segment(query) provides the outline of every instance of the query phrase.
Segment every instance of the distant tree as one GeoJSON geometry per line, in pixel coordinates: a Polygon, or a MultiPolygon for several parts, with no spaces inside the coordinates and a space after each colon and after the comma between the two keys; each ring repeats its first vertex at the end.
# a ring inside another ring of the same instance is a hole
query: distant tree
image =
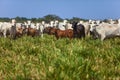
{"type": "Polygon", "coordinates": [[[12,20],[10,18],[4,17],[5,18],[0,18],[0,22],[10,22],[12,20]]]}
{"type": "Polygon", "coordinates": [[[38,17],[37,22],[40,22],[45,21],[44,18],[39,18],[38,17]]]}
{"type": "Polygon", "coordinates": [[[18,16],[15,18],[16,22],[21,22],[22,23],[27,21],[28,19],[24,17],[20,17],[18,16]]]}
{"type": "Polygon", "coordinates": [[[67,20],[69,23],[70,21],[70,19],[66,18],[64,19],[67,20]]]}
{"type": "Polygon", "coordinates": [[[70,18],[70,22],[79,22],[80,20],[80,18],[74,17],[71,19],[70,18]]]}
{"type": "Polygon", "coordinates": [[[21,18],[18,16],[15,18],[16,22],[21,22],[21,18]]]}
{"type": "Polygon", "coordinates": [[[21,17],[22,22],[26,22],[28,19],[25,17],[21,17]]]}
{"type": "Polygon", "coordinates": [[[37,22],[37,18],[31,18],[31,20],[34,24],[35,23],[37,22]]]}
{"type": "Polygon", "coordinates": [[[80,20],[86,22],[84,21],[88,21],[88,19],[78,18],[79,17],[74,17],[68,21],[73,22],[79,22],[80,20]]]}
{"type": "Polygon", "coordinates": [[[52,20],[56,20],[61,21],[63,19],[61,18],[60,17],[55,15],[50,14],[48,15],[47,15],[43,17],[46,22],[50,22],[52,20]]]}
{"type": "Polygon", "coordinates": [[[109,20],[108,19],[104,19],[103,22],[109,22],[109,20]]]}

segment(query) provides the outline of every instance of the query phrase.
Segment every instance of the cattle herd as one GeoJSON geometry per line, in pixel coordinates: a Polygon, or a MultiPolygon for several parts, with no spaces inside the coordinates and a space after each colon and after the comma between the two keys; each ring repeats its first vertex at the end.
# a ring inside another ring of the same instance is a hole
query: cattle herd
{"type": "Polygon", "coordinates": [[[92,38],[96,39],[100,39],[102,41],[107,38],[116,37],[116,36],[119,37],[120,35],[120,19],[116,20],[116,21],[111,19],[107,22],[102,21],[98,20],[90,20],[83,22],[85,21],[72,22],[66,21],[68,20],[63,20],[62,22],[56,21],[58,20],[52,21],[51,21],[48,23],[47,23],[44,21],[43,21],[39,23],[32,23],[29,19],[27,22],[21,23],[16,22],[16,20],[14,19],[12,19],[11,22],[0,22],[0,37],[6,37],[4,38],[8,37],[12,39],[15,39],[21,37],[25,35],[33,37],[38,36],[44,37],[43,36],[43,34],[46,34],[53,35],[57,38],[55,39],[64,38],[71,38],[69,39],[76,38],[85,38],[87,36],[92,36],[92,38]]]}

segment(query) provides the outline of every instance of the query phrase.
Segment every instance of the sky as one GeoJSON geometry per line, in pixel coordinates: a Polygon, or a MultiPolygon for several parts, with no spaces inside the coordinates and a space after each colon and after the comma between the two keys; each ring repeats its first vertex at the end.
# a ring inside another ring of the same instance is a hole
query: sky
{"type": "Polygon", "coordinates": [[[0,17],[5,17],[14,18],[18,16],[20,17],[33,18],[41,18],[49,14],[53,14],[58,16],[64,19],[67,18],[72,19],[70,18],[76,17],[84,19],[116,19],[120,18],[120,0],[0,0],[0,17]]]}

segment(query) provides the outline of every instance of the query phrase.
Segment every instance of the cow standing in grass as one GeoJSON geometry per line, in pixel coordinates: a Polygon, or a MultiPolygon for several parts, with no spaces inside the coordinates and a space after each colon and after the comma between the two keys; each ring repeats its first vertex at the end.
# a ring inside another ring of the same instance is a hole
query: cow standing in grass
{"type": "Polygon", "coordinates": [[[62,38],[68,38],[72,39],[73,37],[73,30],[72,29],[68,29],[64,30],[56,29],[55,34],[55,36],[57,39],[62,38]]]}
{"type": "Polygon", "coordinates": [[[109,23],[105,23],[97,24],[97,25],[93,23],[92,23],[90,31],[93,33],[93,37],[96,38],[98,38],[102,41],[107,38],[109,38],[119,36],[120,38],[120,18],[118,21],[118,24],[109,23]]]}
{"type": "Polygon", "coordinates": [[[0,33],[2,37],[3,35],[5,39],[7,36],[10,32],[12,24],[9,22],[2,22],[0,26],[0,33]]]}
{"type": "Polygon", "coordinates": [[[77,38],[85,38],[85,27],[81,24],[76,23],[78,22],[74,22],[72,25],[73,30],[74,34],[74,37],[77,38]]]}

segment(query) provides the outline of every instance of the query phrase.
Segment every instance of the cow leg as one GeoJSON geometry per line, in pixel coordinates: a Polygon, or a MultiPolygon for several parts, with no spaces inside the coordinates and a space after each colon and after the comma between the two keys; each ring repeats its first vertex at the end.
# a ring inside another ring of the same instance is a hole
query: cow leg
{"type": "Polygon", "coordinates": [[[43,33],[41,33],[41,37],[43,38],[43,33]]]}
{"type": "Polygon", "coordinates": [[[6,38],[6,31],[3,32],[4,38],[6,38]]]}
{"type": "Polygon", "coordinates": [[[3,35],[2,31],[1,33],[0,31],[0,37],[4,36],[3,35]]]}
{"type": "Polygon", "coordinates": [[[102,34],[100,37],[102,42],[105,38],[105,34],[102,34]]]}
{"type": "Polygon", "coordinates": [[[55,34],[56,39],[58,40],[59,39],[59,35],[57,34],[55,34]]]}
{"type": "Polygon", "coordinates": [[[41,32],[39,33],[42,38],[43,38],[43,31],[39,31],[41,32]]]}

